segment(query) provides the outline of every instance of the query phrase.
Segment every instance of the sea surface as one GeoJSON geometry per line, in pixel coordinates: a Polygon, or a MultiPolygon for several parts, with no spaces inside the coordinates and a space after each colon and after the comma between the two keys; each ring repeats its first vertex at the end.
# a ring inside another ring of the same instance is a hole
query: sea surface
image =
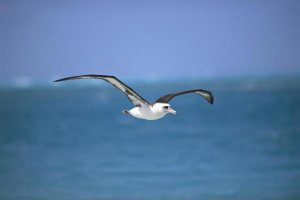
{"type": "Polygon", "coordinates": [[[0,200],[7,200],[201,200],[261,200],[300,200],[300,79],[279,78],[275,79],[262,79],[209,80],[203,81],[174,81],[146,83],[130,82],[131,86],[149,101],[154,101],[159,97],[167,93],[183,89],[203,88],[212,91],[215,97],[215,105],[210,105],[195,93],[174,98],[171,102],[172,107],[177,111],[177,115],[168,115],[163,119],[155,121],[145,121],[121,114],[122,109],[130,109],[132,105],[125,95],[106,84],[89,84],[85,81],[73,81],[41,86],[14,87],[10,86],[1,87],[0,92],[0,200]]]}

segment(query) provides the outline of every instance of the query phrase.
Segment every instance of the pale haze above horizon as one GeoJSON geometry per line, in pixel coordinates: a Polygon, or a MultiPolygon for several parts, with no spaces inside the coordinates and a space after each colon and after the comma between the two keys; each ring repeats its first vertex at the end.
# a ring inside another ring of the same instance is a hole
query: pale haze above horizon
{"type": "Polygon", "coordinates": [[[81,1],[77,0],[69,1],[48,0],[44,1],[31,0],[25,1],[18,0],[12,1],[0,0],[0,64],[1,70],[0,77],[1,81],[9,81],[19,77],[29,77],[35,80],[40,80],[63,76],[86,74],[110,74],[125,78],[137,77],[141,78],[172,77],[218,77],[222,76],[300,74],[300,1],[294,0],[249,0],[237,1],[233,0],[223,1],[167,0],[149,1],[143,0],[81,1]]]}

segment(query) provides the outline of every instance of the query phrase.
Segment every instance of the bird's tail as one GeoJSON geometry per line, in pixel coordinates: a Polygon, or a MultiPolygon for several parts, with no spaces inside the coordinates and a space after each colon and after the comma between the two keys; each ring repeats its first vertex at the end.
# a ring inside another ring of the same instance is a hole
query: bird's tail
{"type": "Polygon", "coordinates": [[[131,113],[127,110],[123,110],[122,113],[126,115],[130,114],[131,113]]]}

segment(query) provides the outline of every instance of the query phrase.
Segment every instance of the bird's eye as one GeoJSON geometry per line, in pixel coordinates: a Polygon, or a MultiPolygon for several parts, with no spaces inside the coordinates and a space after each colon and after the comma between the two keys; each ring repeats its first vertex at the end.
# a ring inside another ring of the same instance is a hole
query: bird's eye
{"type": "Polygon", "coordinates": [[[164,106],[165,110],[166,109],[170,108],[168,106],[164,106]]]}

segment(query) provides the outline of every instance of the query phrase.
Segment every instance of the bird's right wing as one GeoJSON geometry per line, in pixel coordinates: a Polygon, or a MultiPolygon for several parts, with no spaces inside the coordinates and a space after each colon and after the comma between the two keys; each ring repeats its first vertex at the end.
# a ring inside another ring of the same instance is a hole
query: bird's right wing
{"type": "Polygon", "coordinates": [[[68,80],[85,79],[101,79],[111,84],[116,88],[123,92],[128,98],[135,106],[142,106],[143,104],[150,105],[150,103],[143,98],[136,92],[131,88],[114,76],[104,75],[97,75],[92,74],[88,75],[82,75],[69,77],[56,80],[54,82],[64,81],[68,80]]]}
{"type": "Polygon", "coordinates": [[[166,95],[161,97],[157,100],[156,101],[156,102],[163,103],[168,103],[172,98],[176,96],[185,94],[190,93],[195,93],[200,95],[206,99],[206,101],[210,103],[211,104],[213,104],[214,100],[212,93],[209,91],[204,90],[200,89],[195,89],[193,90],[189,90],[177,92],[169,94],[166,95]]]}

